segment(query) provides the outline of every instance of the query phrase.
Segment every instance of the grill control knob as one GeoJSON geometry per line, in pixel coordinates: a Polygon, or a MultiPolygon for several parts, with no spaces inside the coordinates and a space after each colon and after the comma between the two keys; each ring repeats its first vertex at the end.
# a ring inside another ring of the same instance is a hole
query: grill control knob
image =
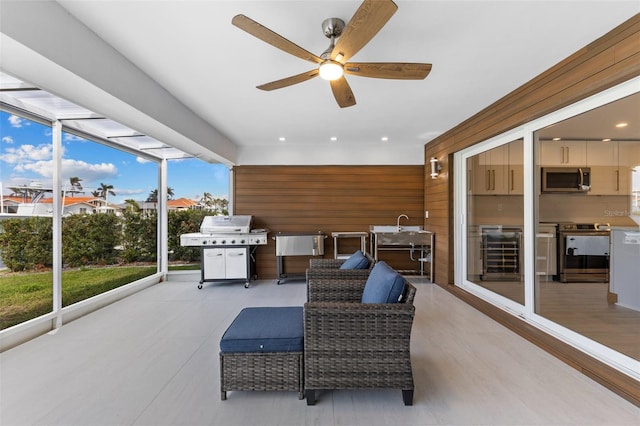
{"type": "Polygon", "coordinates": [[[226,240],[222,240],[221,243],[222,244],[226,244],[226,240]]]}
{"type": "Polygon", "coordinates": [[[216,240],[212,240],[212,245],[214,245],[218,242],[216,240]]]}
{"type": "Polygon", "coordinates": [[[203,240],[202,244],[205,245],[207,244],[207,241],[205,240],[203,240]]]}
{"type": "Polygon", "coordinates": [[[235,244],[235,240],[231,240],[230,244],[235,244]]]}
{"type": "Polygon", "coordinates": [[[240,240],[240,244],[244,244],[245,242],[244,238],[243,240],[240,240]]]}

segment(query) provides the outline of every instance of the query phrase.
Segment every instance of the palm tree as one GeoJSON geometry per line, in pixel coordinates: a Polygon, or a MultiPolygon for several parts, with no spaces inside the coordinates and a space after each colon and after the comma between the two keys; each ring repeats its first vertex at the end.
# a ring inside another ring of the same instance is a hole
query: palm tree
{"type": "Polygon", "coordinates": [[[96,190],[91,192],[92,196],[96,197],[100,197],[100,191],[96,190]]]}
{"type": "Polygon", "coordinates": [[[211,194],[205,191],[201,199],[198,201],[203,205],[208,208],[212,206],[213,202],[213,198],[211,194]]]}
{"type": "Polygon", "coordinates": [[[108,195],[112,195],[114,196],[117,194],[112,190],[114,189],[113,185],[102,183],[101,182],[99,190],[98,191],[100,197],[107,201],[108,197],[108,195]]]}
{"type": "MultiPolygon", "coordinates": [[[[147,202],[152,202],[154,203],[158,201],[158,189],[153,189],[150,193],[146,201],[147,202]]],[[[173,189],[169,187],[167,187],[167,199],[171,200],[172,198],[173,200],[174,194],[173,189]]]]}
{"type": "Polygon", "coordinates": [[[124,201],[127,207],[127,209],[135,212],[139,212],[141,210],[139,205],[135,200],[131,199],[127,199],[124,201]]]}
{"type": "Polygon", "coordinates": [[[147,196],[146,202],[149,202],[156,203],[158,199],[158,191],[159,190],[155,189],[150,192],[148,198],[147,196]]]}
{"type": "Polygon", "coordinates": [[[82,179],[78,177],[71,177],[69,178],[71,190],[72,197],[76,191],[78,192],[82,191],[83,188],[81,184],[82,179]]]}

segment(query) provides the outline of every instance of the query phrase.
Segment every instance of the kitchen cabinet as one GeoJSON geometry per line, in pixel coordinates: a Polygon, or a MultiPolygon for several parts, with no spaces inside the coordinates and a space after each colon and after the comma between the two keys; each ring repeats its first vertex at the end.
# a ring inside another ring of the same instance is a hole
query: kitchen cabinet
{"type": "Polygon", "coordinates": [[[203,280],[245,279],[249,280],[247,263],[248,249],[245,247],[221,248],[211,248],[202,248],[203,268],[203,280]]]}
{"type": "Polygon", "coordinates": [[[587,146],[586,141],[540,141],[540,164],[544,166],[585,166],[587,163],[587,146]]]}
{"type": "Polygon", "coordinates": [[[477,155],[477,162],[474,166],[474,194],[479,195],[488,194],[492,195],[499,194],[503,194],[507,192],[507,185],[505,179],[508,160],[508,149],[506,145],[502,145],[477,155]]]}
{"type": "Polygon", "coordinates": [[[478,282],[482,271],[482,239],[479,227],[474,224],[467,229],[467,280],[474,282],[478,282]]]}
{"type": "Polygon", "coordinates": [[[523,140],[518,140],[513,142],[494,148],[477,155],[473,166],[473,192],[477,195],[512,195],[523,194],[524,187],[523,144],[523,140]]]}
{"type": "Polygon", "coordinates": [[[612,141],[608,142],[598,141],[589,141],[587,144],[587,164],[591,170],[591,189],[588,194],[591,195],[621,195],[630,194],[631,176],[631,172],[638,151],[640,151],[640,144],[633,142],[620,142],[612,141]]]}
{"type": "Polygon", "coordinates": [[[556,225],[540,225],[539,230],[536,236],[536,267],[535,272],[539,279],[549,281],[557,274],[557,250],[556,225]]]}
{"type": "Polygon", "coordinates": [[[522,195],[524,192],[524,159],[523,140],[518,140],[508,144],[508,160],[507,179],[507,193],[511,195],[522,195]]]}

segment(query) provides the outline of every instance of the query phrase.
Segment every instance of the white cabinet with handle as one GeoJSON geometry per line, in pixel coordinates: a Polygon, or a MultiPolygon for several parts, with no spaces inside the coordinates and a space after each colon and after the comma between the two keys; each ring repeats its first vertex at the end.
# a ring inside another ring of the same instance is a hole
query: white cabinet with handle
{"type": "Polygon", "coordinates": [[[587,161],[587,148],[586,141],[540,141],[540,164],[547,166],[585,166],[587,161]]]}
{"type": "Polygon", "coordinates": [[[632,176],[631,171],[638,163],[638,156],[640,156],[640,143],[636,142],[616,141],[589,141],[587,144],[587,163],[591,170],[591,189],[588,195],[624,195],[630,193],[630,189],[632,176]]]}
{"type": "Polygon", "coordinates": [[[208,247],[203,247],[201,252],[202,260],[202,279],[200,284],[205,281],[230,280],[246,280],[246,287],[251,277],[250,248],[247,246],[225,248],[221,247],[210,246],[208,247]]]}

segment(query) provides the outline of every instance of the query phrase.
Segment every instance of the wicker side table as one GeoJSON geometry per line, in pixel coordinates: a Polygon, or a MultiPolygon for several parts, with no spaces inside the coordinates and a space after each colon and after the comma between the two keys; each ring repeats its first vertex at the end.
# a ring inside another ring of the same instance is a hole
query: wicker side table
{"type": "Polygon", "coordinates": [[[225,332],[220,343],[220,375],[221,399],[226,401],[227,391],[297,391],[299,399],[304,399],[303,349],[303,318],[302,307],[260,307],[260,308],[244,308],[225,332]]]}

